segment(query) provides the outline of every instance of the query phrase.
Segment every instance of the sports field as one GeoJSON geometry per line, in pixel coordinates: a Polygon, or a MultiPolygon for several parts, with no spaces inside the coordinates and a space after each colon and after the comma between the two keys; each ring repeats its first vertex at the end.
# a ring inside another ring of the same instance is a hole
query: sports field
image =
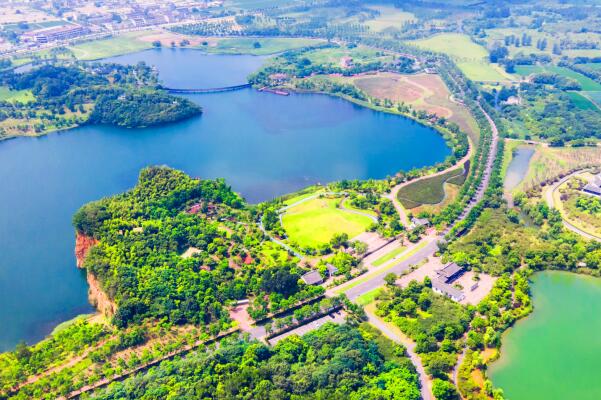
{"type": "Polygon", "coordinates": [[[282,217],[283,226],[290,240],[302,247],[313,247],[328,243],[336,233],[345,233],[352,238],[365,231],[374,222],[371,218],[346,211],[335,207],[340,203],[340,198],[325,198],[319,198],[311,199],[289,209],[282,217]]]}
{"type": "Polygon", "coordinates": [[[491,64],[488,60],[488,53],[487,49],[480,45],[473,42],[468,35],[453,33],[445,33],[436,35],[426,39],[422,39],[408,42],[408,43],[424,49],[446,54],[451,57],[466,76],[473,81],[490,82],[504,82],[513,78],[496,65],[491,64]]]}

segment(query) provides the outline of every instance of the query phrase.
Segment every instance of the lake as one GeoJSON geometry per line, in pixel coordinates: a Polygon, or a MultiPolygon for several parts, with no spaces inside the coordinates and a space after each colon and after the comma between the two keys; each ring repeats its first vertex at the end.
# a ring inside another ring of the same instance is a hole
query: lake
{"type": "Polygon", "coordinates": [[[601,398],[601,383],[599,379],[601,352],[601,320],[598,316],[601,305],[601,279],[564,272],[540,272],[534,275],[532,287],[534,307],[534,313],[524,320],[520,321],[503,336],[502,357],[489,368],[489,375],[496,386],[503,388],[506,398],[510,400],[563,400],[567,399],[590,400],[601,398]]]}
{"type": "MultiPolygon", "coordinates": [[[[0,143],[0,270],[0,350],[11,349],[20,339],[31,343],[44,337],[58,323],[82,313],[93,311],[87,300],[87,286],[84,273],[76,268],[74,256],[74,232],[70,218],[78,208],[87,202],[124,191],[134,185],[140,169],[152,164],[165,164],[185,171],[193,176],[208,178],[223,177],[251,202],[258,202],[320,182],[324,183],[345,178],[383,178],[398,171],[429,165],[443,160],[451,152],[435,131],[401,117],[372,111],[333,97],[309,94],[281,96],[245,89],[241,91],[189,96],[202,106],[205,112],[201,117],[157,128],[130,130],[104,126],[87,126],[38,138],[21,138],[0,143]]],[[[263,58],[247,56],[209,56],[195,50],[163,49],[144,52],[110,59],[115,62],[132,63],[144,60],[156,65],[165,84],[176,87],[214,87],[245,83],[245,77],[264,62],[263,58]]]]}

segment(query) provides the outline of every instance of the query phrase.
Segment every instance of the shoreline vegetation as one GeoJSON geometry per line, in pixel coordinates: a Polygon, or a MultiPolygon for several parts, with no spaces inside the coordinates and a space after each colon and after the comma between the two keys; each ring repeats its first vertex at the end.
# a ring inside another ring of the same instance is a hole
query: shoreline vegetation
{"type": "Polygon", "coordinates": [[[138,128],[159,125],[179,121],[200,115],[203,111],[199,106],[187,99],[170,95],[158,88],[158,79],[155,72],[149,67],[142,64],[134,66],[122,66],[114,64],[93,64],[58,62],[54,64],[44,65],[21,74],[8,71],[0,73],[0,84],[10,90],[30,93],[32,99],[26,102],[8,100],[0,101],[0,140],[21,136],[38,136],[87,124],[106,124],[128,128],[138,128]]]}
{"type": "MultiPolygon", "coordinates": [[[[366,244],[338,233],[328,243],[302,248],[313,264],[295,257],[266,238],[287,240],[283,214],[287,207],[321,206],[321,203],[378,219],[368,228],[386,238],[418,243],[426,228],[408,229],[399,223],[398,196],[390,196],[396,186],[430,174],[459,168],[458,161],[471,155],[464,173],[432,180],[442,186],[444,205],[411,215],[426,218],[443,239],[434,255],[442,263],[454,263],[472,274],[477,285],[482,273],[497,278],[492,289],[478,305],[463,305],[437,293],[428,277],[401,287],[395,274],[386,275],[384,286],[363,294],[361,301],[377,301],[377,313],[413,340],[437,399],[503,400],[503,389],[494,386],[486,368],[502,354],[503,336],[533,311],[529,278],[538,271],[559,270],[601,276],[601,244],[589,241],[563,228],[561,214],[544,202],[544,186],[556,180],[551,148],[539,146],[526,178],[531,180],[527,193],[518,193],[509,207],[503,197],[503,183],[512,144],[496,143],[499,128],[501,136],[548,141],[551,147],[572,144],[574,163],[594,156],[575,147],[596,144],[596,110],[580,98],[598,98],[599,73],[587,72],[576,64],[600,60],[571,60],[561,52],[595,51],[601,42],[585,33],[586,40],[564,40],[548,45],[549,27],[583,21],[594,8],[566,7],[562,12],[539,11],[543,17],[527,18],[534,27],[519,27],[510,9],[482,4],[449,7],[449,20],[438,13],[436,29],[420,14],[391,28],[378,8],[359,5],[277,6],[172,28],[201,42],[178,45],[209,46],[217,51],[234,51],[231,39],[249,52],[268,51],[254,36],[318,36],[328,39],[312,46],[283,49],[281,53],[249,79],[259,89],[322,93],[377,111],[397,114],[439,131],[453,152],[444,162],[378,180],[335,181],[323,187],[306,188],[254,207],[245,203],[223,180],[195,180],[184,173],[161,166],[142,169],[137,186],[121,194],[86,204],[73,216],[78,241],[83,242],[78,260],[105,296],[110,323],[94,324],[80,318],[34,346],[18,345],[15,352],[0,354],[0,390],[10,390],[32,376],[40,377],[17,393],[17,398],[62,396],[162,359],[166,353],[227,331],[265,329],[265,337],[342,305],[350,316],[345,325],[328,324],[303,336],[291,336],[273,347],[245,340],[226,340],[218,348],[208,346],[188,357],[165,361],[145,375],[136,375],[96,393],[102,400],[166,390],[170,395],[213,395],[225,397],[318,393],[322,397],[419,399],[418,377],[404,346],[389,343],[376,331],[366,328],[364,311],[342,296],[312,302],[326,294],[324,286],[312,286],[299,279],[308,271],[331,272],[334,284],[366,272],[358,264],[366,244]],[[438,75],[451,95],[446,99],[464,108],[472,118],[479,135],[441,114],[444,108],[418,109],[415,102],[381,96],[349,78],[380,73],[438,75]],[[442,181],[452,180],[461,184],[451,200],[442,181]],[[524,55],[522,49],[533,47],[531,34],[537,35],[536,54],[524,55]],[[253,324],[273,314],[283,317],[250,329],[253,324]],[[319,196],[310,204],[311,190],[344,196],[319,196]],[[363,23],[376,20],[377,34],[363,23]],[[507,35],[495,31],[496,24],[507,27],[507,35]],[[467,10],[475,18],[454,18],[467,10]],[[58,365],[64,367],[55,374],[43,375],[58,365]],[[210,43],[208,36],[227,36],[210,43]],[[598,94],[578,94],[583,88],[598,94]]],[[[15,89],[30,90],[35,100],[46,97],[55,115],[61,110],[69,116],[66,125],[85,119],[120,127],[175,120],[200,112],[181,104],[161,115],[168,99],[156,95],[157,76],[126,72],[127,89],[134,94],[107,91],[92,100],[79,93],[73,109],[62,109],[47,95],[56,89],[15,85],[15,89]],[[147,117],[128,112],[143,104],[150,111],[147,117]]],[[[176,46],[171,31],[152,38],[151,47],[176,46]]],[[[440,199],[440,186],[420,200],[440,199]]],[[[26,92],[8,94],[32,101],[26,92]]],[[[579,204],[583,212],[599,205],[579,204]]],[[[432,261],[409,267],[413,271],[432,261]]]]}

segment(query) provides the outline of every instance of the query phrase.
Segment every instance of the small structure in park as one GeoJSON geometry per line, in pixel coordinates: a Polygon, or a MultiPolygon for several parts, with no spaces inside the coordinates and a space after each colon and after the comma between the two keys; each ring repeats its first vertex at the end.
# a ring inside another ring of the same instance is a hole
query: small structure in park
{"type": "Polygon", "coordinates": [[[455,263],[450,263],[446,265],[441,269],[436,271],[438,279],[442,282],[446,284],[450,284],[462,275],[465,271],[465,269],[455,263]]]}
{"type": "Polygon", "coordinates": [[[428,219],[424,218],[420,218],[414,217],[411,219],[411,223],[409,227],[409,228],[413,230],[423,226],[425,227],[429,226],[430,223],[428,219]]]}
{"type": "Polygon", "coordinates": [[[312,270],[304,274],[301,278],[307,285],[317,285],[323,283],[323,279],[320,273],[316,270],[312,270]]]}
{"type": "Polygon", "coordinates": [[[450,285],[440,281],[441,280],[433,279],[432,282],[432,288],[434,292],[441,294],[448,297],[457,302],[459,302],[465,299],[465,296],[462,291],[450,285]]]}
{"type": "Polygon", "coordinates": [[[329,263],[326,265],[326,269],[329,277],[333,277],[338,272],[338,268],[333,265],[329,263]]]}
{"type": "Polygon", "coordinates": [[[601,172],[594,177],[592,181],[583,187],[582,191],[586,193],[594,196],[601,197],[601,172]]]}

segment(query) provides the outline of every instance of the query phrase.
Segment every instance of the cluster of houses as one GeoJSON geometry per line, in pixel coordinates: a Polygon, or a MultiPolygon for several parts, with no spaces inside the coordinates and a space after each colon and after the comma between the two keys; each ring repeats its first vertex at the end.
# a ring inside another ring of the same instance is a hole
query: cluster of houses
{"type": "Polygon", "coordinates": [[[593,179],[588,184],[583,187],[582,191],[586,193],[587,194],[592,195],[597,197],[601,197],[601,173],[595,175],[593,179]]]}
{"type": "Polygon", "coordinates": [[[23,32],[20,36],[20,41],[31,46],[74,39],[92,33],[111,32],[121,30],[132,29],[207,18],[209,16],[208,9],[222,6],[223,0],[170,0],[163,2],[157,0],[153,1],[123,0],[109,0],[93,3],[89,0],[64,0],[58,1],[65,20],[62,25],[23,32]],[[96,7],[89,6],[95,3],[96,7]]]}

